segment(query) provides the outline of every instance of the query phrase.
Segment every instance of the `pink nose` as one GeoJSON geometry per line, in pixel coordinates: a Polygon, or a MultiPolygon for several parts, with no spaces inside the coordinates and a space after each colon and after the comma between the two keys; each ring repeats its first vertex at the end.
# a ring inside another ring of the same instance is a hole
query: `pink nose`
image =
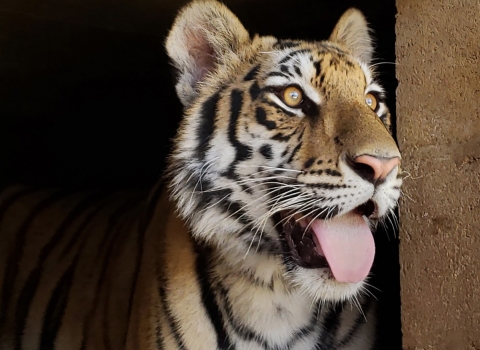
{"type": "Polygon", "coordinates": [[[400,164],[400,158],[396,157],[392,158],[378,158],[373,156],[367,155],[362,155],[355,158],[354,162],[358,164],[362,164],[370,168],[370,172],[373,177],[374,182],[378,180],[384,179],[396,166],[400,164]]]}

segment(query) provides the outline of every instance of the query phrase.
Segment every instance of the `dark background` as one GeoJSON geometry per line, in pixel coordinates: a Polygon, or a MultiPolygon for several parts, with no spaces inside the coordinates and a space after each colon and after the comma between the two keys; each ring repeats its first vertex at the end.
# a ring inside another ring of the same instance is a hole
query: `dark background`
{"type": "MultiPolygon", "coordinates": [[[[101,188],[150,188],[162,174],[170,143],[181,115],[181,109],[173,88],[173,75],[163,48],[163,42],[177,10],[188,1],[135,0],[2,0],[0,4],[0,184],[21,183],[45,187],[101,188]]],[[[225,2],[238,16],[250,33],[269,34],[282,38],[326,39],[344,10],[353,6],[363,11],[375,32],[378,62],[390,62],[378,66],[389,96],[389,106],[395,116],[395,57],[395,2],[391,0],[336,0],[332,1],[300,0],[231,0],[225,2]]],[[[380,332],[383,337],[382,349],[401,349],[398,249],[398,241],[392,228],[376,234],[377,246],[376,274],[381,292],[374,292],[380,300],[380,332]]]]}

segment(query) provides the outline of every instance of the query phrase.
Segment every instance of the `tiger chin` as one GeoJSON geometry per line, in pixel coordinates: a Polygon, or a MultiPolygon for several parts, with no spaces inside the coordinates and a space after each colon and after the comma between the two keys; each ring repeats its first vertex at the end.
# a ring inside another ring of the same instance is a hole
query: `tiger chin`
{"type": "Polygon", "coordinates": [[[160,182],[145,201],[136,194],[115,193],[106,198],[93,192],[82,195],[12,187],[0,192],[0,275],[2,279],[0,305],[0,349],[74,349],[89,350],[112,349],[167,349],[208,350],[217,349],[366,350],[375,348],[375,303],[368,296],[367,283],[375,252],[372,230],[394,210],[400,195],[399,171],[401,155],[389,131],[390,117],[383,90],[377,81],[372,63],[373,47],[366,20],[357,9],[345,11],[327,41],[280,40],[270,36],[250,36],[237,17],[217,1],[193,1],[180,11],[166,40],[166,49],[177,72],[176,90],[185,112],[173,145],[165,186],[160,182]]]}

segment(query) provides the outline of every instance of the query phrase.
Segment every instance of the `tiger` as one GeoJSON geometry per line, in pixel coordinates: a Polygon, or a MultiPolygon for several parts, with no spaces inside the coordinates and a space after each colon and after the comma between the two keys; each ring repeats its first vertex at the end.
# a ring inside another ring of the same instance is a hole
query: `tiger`
{"type": "Polygon", "coordinates": [[[26,349],[97,350],[106,349],[173,350],[256,349],[277,350],[374,350],[376,301],[369,295],[369,279],[375,248],[372,231],[397,207],[402,181],[400,175],[401,155],[390,130],[390,115],[383,90],[374,71],[372,38],[364,15],[357,9],[348,9],[338,21],[327,41],[307,41],[250,35],[238,19],[224,4],[211,0],[195,0],[179,11],[164,44],[176,72],[175,89],[185,110],[168,161],[168,171],[150,193],[93,191],[82,193],[17,186],[5,187],[0,194],[0,349],[26,349]]]}

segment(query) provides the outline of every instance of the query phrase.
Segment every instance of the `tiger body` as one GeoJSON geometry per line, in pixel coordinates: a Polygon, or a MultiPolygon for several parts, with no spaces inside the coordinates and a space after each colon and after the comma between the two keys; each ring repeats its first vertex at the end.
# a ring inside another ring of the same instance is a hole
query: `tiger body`
{"type": "Polygon", "coordinates": [[[339,252],[337,236],[344,236],[345,246],[372,247],[365,232],[394,209],[400,193],[399,152],[388,130],[389,116],[382,92],[370,67],[372,48],[365,20],[357,10],[350,10],[341,18],[328,42],[283,41],[270,37],[250,37],[237,18],[222,5],[212,1],[198,1],[186,6],[178,16],[166,42],[167,51],[179,73],[176,88],[186,112],[175,140],[167,178],[168,195],[159,183],[147,198],[139,194],[68,194],[13,187],[5,189],[0,196],[0,286],[0,348],[5,349],[141,349],[145,350],[162,349],[340,349],[345,350],[374,349],[375,303],[364,293],[371,254],[350,252],[360,263],[346,263],[333,256],[339,252]]]}
{"type": "MultiPolygon", "coordinates": [[[[336,338],[348,340],[351,327],[361,316],[356,309],[322,306],[311,298],[304,298],[299,290],[287,290],[281,275],[275,275],[268,264],[254,276],[214,262],[195,244],[183,222],[176,216],[163,193],[155,197],[155,208],[148,208],[142,194],[119,193],[109,196],[102,194],[67,194],[60,191],[36,191],[21,187],[11,187],[4,191],[0,199],[2,242],[0,247],[2,287],[1,349],[218,349],[262,349],[269,344],[267,348],[312,349],[321,337],[325,345],[336,338]],[[215,295],[219,283],[225,281],[230,293],[215,295]],[[331,316],[342,311],[345,321],[341,324],[331,316]],[[232,329],[224,327],[224,317],[228,317],[232,329]],[[207,267],[217,265],[210,276],[207,267]],[[61,215],[62,220],[50,220],[61,215]],[[253,316],[257,323],[249,324],[253,316]],[[226,307],[226,296],[231,306],[226,307]],[[148,227],[141,227],[148,220],[148,227]],[[305,332],[305,338],[297,336],[305,332]]],[[[371,335],[373,324],[361,321],[364,336],[371,335]]]]}

